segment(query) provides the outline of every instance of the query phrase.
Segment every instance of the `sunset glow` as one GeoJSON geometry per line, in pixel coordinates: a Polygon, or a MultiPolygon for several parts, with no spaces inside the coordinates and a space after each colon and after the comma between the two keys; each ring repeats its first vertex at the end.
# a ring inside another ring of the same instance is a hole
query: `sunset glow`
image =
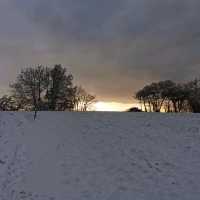
{"type": "Polygon", "coordinates": [[[127,103],[111,102],[106,102],[100,101],[96,103],[95,102],[94,107],[93,105],[95,111],[101,111],[116,112],[120,112],[128,110],[130,108],[135,106],[138,107],[138,105],[133,103],[134,104],[127,103]]]}

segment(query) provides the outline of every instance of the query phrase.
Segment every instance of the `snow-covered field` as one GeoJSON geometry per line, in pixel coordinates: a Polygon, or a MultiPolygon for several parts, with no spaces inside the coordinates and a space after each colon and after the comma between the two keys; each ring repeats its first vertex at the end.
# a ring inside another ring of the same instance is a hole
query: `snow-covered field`
{"type": "Polygon", "coordinates": [[[125,113],[48,113],[43,112],[38,115],[37,121],[33,121],[33,113],[0,113],[0,200],[200,200],[200,115],[188,114],[169,114],[125,113]]]}

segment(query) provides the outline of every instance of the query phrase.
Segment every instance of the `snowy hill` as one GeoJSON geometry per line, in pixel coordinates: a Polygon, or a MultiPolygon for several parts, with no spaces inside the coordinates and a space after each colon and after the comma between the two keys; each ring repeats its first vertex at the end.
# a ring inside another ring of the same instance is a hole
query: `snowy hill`
{"type": "Polygon", "coordinates": [[[32,113],[0,113],[0,200],[200,200],[200,115],[188,114],[167,114],[125,113],[49,113],[41,112],[35,122],[32,113]]]}

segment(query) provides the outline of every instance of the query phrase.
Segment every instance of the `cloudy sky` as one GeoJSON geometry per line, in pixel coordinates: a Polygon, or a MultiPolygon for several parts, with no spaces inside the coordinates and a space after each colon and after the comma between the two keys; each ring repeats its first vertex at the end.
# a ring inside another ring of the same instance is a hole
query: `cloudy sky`
{"type": "Polygon", "coordinates": [[[137,89],[150,82],[162,79],[170,79],[180,81],[184,81],[200,75],[200,0],[0,0],[0,86],[3,90],[14,79],[21,68],[27,66],[34,66],[38,64],[51,65],[58,63],[68,67],[70,72],[74,74],[76,81],[84,86],[91,92],[96,94],[100,101],[130,102],[132,96],[137,89]]]}

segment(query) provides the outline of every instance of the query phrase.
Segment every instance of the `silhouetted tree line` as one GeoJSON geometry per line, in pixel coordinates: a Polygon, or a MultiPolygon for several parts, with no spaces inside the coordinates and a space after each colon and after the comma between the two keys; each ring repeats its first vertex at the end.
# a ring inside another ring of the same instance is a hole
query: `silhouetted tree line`
{"type": "Polygon", "coordinates": [[[35,111],[35,115],[37,111],[66,111],[64,110],[73,111],[87,111],[90,104],[95,100],[95,96],[92,95],[86,92],[86,90],[73,84],[73,78],[72,74],[68,74],[66,69],[60,65],[55,65],[53,68],[41,66],[36,67],[32,67],[23,69],[17,77],[16,81],[10,85],[11,91],[11,95],[6,95],[0,98],[0,110],[5,111],[16,111],[20,110],[31,111],[35,111]]]}
{"type": "Polygon", "coordinates": [[[147,85],[136,93],[135,98],[141,103],[142,107],[143,110],[147,112],[159,112],[163,111],[168,112],[189,112],[200,113],[200,79],[196,79],[194,80],[184,84],[176,83],[170,80],[162,81],[156,83],[152,83],[149,85],[147,85]]]}

